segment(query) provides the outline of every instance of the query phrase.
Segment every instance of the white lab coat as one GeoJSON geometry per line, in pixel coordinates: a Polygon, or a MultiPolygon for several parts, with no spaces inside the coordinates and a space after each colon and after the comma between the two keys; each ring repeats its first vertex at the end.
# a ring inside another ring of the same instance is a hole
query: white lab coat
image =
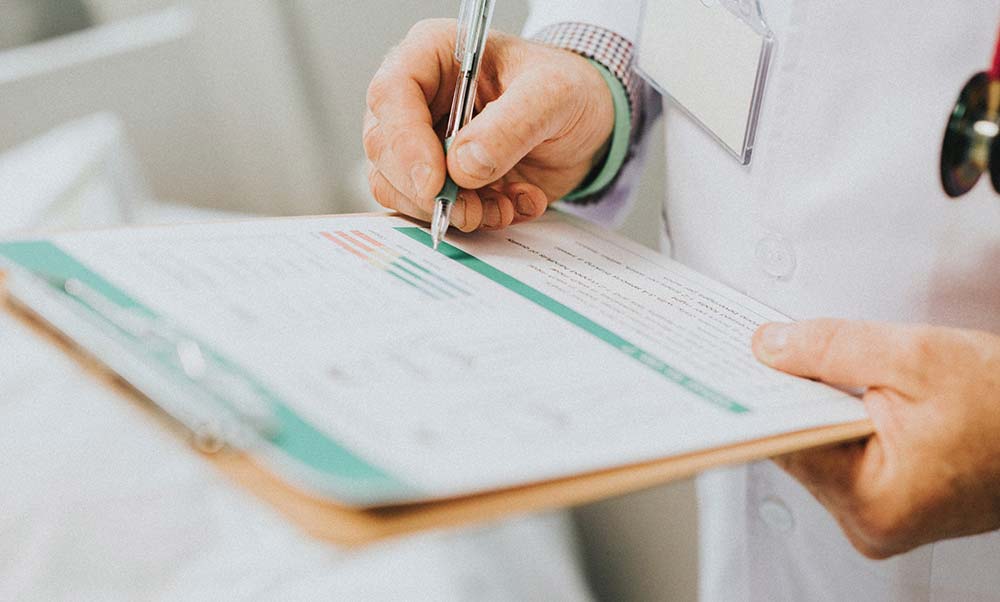
{"type": "MultiPolygon", "coordinates": [[[[777,46],[751,166],[742,167],[679,110],[665,106],[666,164],[665,239],[675,258],[793,317],[830,316],[962,326],[1000,332],[1000,199],[986,181],[958,202],[948,200],[939,184],[938,163],[942,133],[959,90],[974,72],[985,69],[991,59],[1000,13],[998,1],[845,3],[802,0],[761,0],[763,11],[776,34],[777,46]]],[[[940,542],[886,561],[869,561],[853,550],[831,517],[800,485],[769,462],[708,473],[700,478],[702,599],[709,600],[1000,600],[1000,533],[940,542]]],[[[636,40],[641,1],[553,0],[534,6],[527,33],[561,20],[598,23],[636,40]]]]}

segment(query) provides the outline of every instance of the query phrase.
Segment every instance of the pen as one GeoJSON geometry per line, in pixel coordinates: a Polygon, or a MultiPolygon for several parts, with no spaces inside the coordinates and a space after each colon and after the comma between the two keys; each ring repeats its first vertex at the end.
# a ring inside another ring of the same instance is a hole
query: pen
{"type": "MultiPolygon", "coordinates": [[[[474,110],[478,76],[494,7],[494,0],[462,0],[458,22],[455,49],[455,58],[461,65],[455,88],[448,124],[445,135],[444,148],[447,153],[458,131],[468,123],[474,110]]],[[[449,226],[451,212],[459,190],[457,185],[447,173],[445,184],[436,197],[431,226],[432,246],[436,250],[443,239],[449,226]]]]}

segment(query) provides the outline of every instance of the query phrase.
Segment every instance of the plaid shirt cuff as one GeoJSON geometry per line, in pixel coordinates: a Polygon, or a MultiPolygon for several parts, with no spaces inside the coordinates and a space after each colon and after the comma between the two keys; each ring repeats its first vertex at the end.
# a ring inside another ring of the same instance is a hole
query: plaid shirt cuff
{"type": "Polygon", "coordinates": [[[569,50],[590,58],[604,65],[623,85],[628,95],[634,132],[637,128],[642,79],[632,68],[634,49],[633,43],[617,33],[592,24],[576,22],[564,22],[551,25],[532,36],[533,40],[549,45],[569,50]]]}

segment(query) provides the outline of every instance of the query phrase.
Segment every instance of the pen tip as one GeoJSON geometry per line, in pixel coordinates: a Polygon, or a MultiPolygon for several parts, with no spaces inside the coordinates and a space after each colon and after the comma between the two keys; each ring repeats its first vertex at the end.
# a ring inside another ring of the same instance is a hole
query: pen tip
{"type": "Polygon", "coordinates": [[[438,200],[435,205],[431,225],[431,237],[433,250],[437,250],[441,241],[443,240],[448,229],[453,203],[438,200]]]}

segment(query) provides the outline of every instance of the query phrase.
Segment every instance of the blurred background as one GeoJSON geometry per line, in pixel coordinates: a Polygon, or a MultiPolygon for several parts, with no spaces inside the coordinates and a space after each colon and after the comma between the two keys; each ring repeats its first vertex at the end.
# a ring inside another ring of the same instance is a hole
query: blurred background
{"type": "MultiPolygon", "coordinates": [[[[27,227],[97,225],[121,222],[162,221],[174,215],[214,215],[223,212],[275,215],[354,212],[378,208],[368,195],[360,136],[366,85],[387,50],[421,18],[455,16],[458,0],[340,2],[313,0],[0,0],[0,231],[27,227]]],[[[696,519],[692,483],[685,482],[575,510],[595,593],[606,600],[693,600],[696,596],[696,519]]],[[[654,141],[636,204],[620,231],[641,243],[655,247],[660,227],[662,145],[654,141]]],[[[498,2],[494,27],[518,33],[528,11],[526,0],[498,2]]]]}

